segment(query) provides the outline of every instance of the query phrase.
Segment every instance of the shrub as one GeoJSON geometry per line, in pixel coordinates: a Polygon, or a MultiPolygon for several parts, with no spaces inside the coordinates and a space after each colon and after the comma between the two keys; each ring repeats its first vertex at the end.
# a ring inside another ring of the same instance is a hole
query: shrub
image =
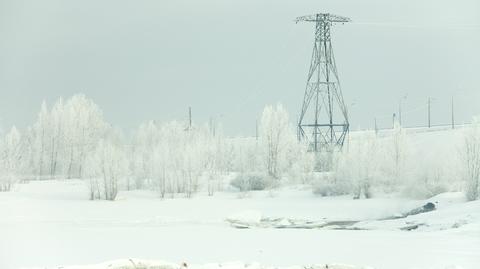
{"type": "Polygon", "coordinates": [[[441,184],[425,184],[413,182],[412,183],[405,186],[402,190],[402,194],[403,196],[417,199],[426,199],[432,197],[441,193],[447,192],[448,190],[446,186],[441,184]]]}
{"type": "Polygon", "coordinates": [[[312,184],[312,189],[314,194],[324,196],[329,196],[344,195],[350,193],[352,188],[348,182],[341,180],[332,180],[330,175],[323,175],[315,179],[312,184]]]}
{"type": "Polygon", "coordinates": [[[230,183],[230,185],[242,191],[255,191],[264,190],[273,187],[275,180],[272,178],[261,173],[243,173],[236,176],[230,183]]]}

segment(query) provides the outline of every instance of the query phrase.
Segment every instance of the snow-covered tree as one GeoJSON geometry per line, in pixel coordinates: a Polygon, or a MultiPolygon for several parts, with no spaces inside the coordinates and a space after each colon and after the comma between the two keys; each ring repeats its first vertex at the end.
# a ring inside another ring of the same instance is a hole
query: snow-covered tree
{"type": "Polygon", "coordinates": [[[47,163],[49,159],[48,153],[50,138],[52,129],[51,128],[50,115],[45,101],[43,101],[38,116],[37,120],[33,126],[33,131],[35,135],[34,146],[35,146],[33,151],[35,155],[36,163],[36,170],[35,172],[38,177],[42,177],[46,174],[48,165],[47,163]]]}
{"type": "Polygon", "coordinates": [[[353,194],[356,199],[360,198],[362,195],[366,198],[372,197],[371,188],[374,184],[379,169],[378,164],[380,160],[378,157],[378,144],[376,136],[374,132],[365,132],[361,137],[357,137],[355,141],[351,142],[348,148],[341,152],[338,161],[336,170],[337,176],[336,174],[337,179],[348,182],[352,189],[353,194]]]}
{"type": "Polygon", "coordinates": [[[65,125],[66,161],[65,165],[67,178],[82,178],[82,173],[83,165],[87,153],[93,151],[97,143],[104,134],[106,128],[106,124],[103,119],[103,114],[99,107],[91,100],[84,95],[80,94],[74,96],[68,100],[65,106],[65,125]]]}
{"type": "Polygon", "coordinates": [[[290,160],[290,166],[289,173],[290,181],[294,183],[309,184],[313,178],[313,176],[315,169],[316,160],[314,152],[309,152],[307,143],[295,143],[291,148],[288,155],[293,157],[290,160]]]}
{"type": "Polygon", "coordinates": [[[468,200],[476,200],[480,198],[480,118],[475,118],[472,124],[469,128],[465,130],[464,143],[462,154],[461,153],[464,166],[464,174],[466,183],[466,187],[465,192],[468,200]]]}
{"type": "Polygon", "coordinates": [[[90,190],[90,199],[92,200],[96,199],[115,200],[116,197],[123,180],[129,175],[128,167],[128,160],[123,145],[110,138],[108,139],[101,139],[92,154],[87,157],[86,164],[86,175],[88,175],[88,183],[90,190]]]}
{"type": "Polygon", "coordinates": [[[12,127],[10,131],[6,134],[0,146],[1,151],[0,160],[0,191],[10,191],[13,185],[18,179],[20,167],[20,163],[22,159],[22,151],[21,136],[19,132],[16,127],[12,127]]]}
{"type": "Polygon", "coordinates": [[[295,141],[294,135],[290,127],[288,113],[280,103],[275,106],[266,106],[263,111],[260,126],[260,134],[261,140],[265,153],[265,164],[268,175],[273,177],[279,179],[285,167],[281,165],[286,165],[286,150],[291,143],[295,141]]]}
{"type": "Polygon", "coordinates": [[[168,192],[172,193],[171,185],[170,179],[171,181],[171,168],[170,149],[166,143],[164,142],[157,144],[153,152],[152,160],[155,165],[153,165],[152,183],[154,188],[159,192],[161,198],[164,198],[167,193],[168,192]]]}
{"type": "Polygon", "coordinates": [[[383,163],[383,168],[386,174],[386,178],[390,181],[387,183],[392,190],[397,188],[406,182],[400,181],[404,178],[407,168],[408,141],[405,130],[401,126],[398,122],[395,122],[393,132],[391,136],[387,139],[388,143],[385,141],[384,149],[386,154],[385,159],[382,163],[383,163]]]}
{"type": "Polygon", "coordinates": [[[155,150],[156,150],[160,142],[160,132],[155,122],[154,121],[150,121],[146,123],[141,125],[135,135],[134,141],[133,156],[134,154],[132,168],[135,176],[136,188],[142,188],[144,184],[150,185],[153,183],[151,182],[153,175],[155,166],[154,159],[155,150]]]}
{"type": "Polygon", "coordinates": [[[50,111],[44,101],[42,104],[37,119],[33,126],[27,130],[25,137],[25,141],[27,156],[30,168],[30,172],[38,178],[49,176],[47,177],[63,176],[69,178],[80,178],[82,174],[83,165],[86,155],[94,150],[95,146],[103,136],[107,125],[103,119],[102,113],[97,105],[83,95],[80,94],[72,96],[65,104],[61,98],[55,103],[50,111]]]}
{"type": "MultiPolygon", "coordinates": [[[[26,179],[55,178],[87,178],[92,190],[92,199],[111,199],[118,189],[148,188],[157,190],[162,198],[178,196],[189,197],[199,190],[204,190],[210,195],[223,188],[225,178],[233,179],[231,185],[243,190],[256,190],[287,183],[319,185],[320,193],[341,194],[348,192],[369,197],[373,188],[390,192],[401,191],[420,197],[427,197],[445,190],[458,190],[461,181],[443,167],[453,162],[447,149],[427,150],[419,146],[416,140],[408,141],[410,136],[397,123],[392,131],[383,132],[375,137],[369,133],[355,135],[341,153],[325,155],[308,152],[306,145],[297,142],[286,111],[281,105],[266,106],[261,116],[259,138],[239,137],[225,138],[215,125],[190,124],[180,121],[163,122],[148,121],[139,127],[130,142],[115,138],[123,135],[111,135],[113,128],[104,121],[100,108],[91,100],[80,94],[65,100],[59,99],[50,109],[43,101],[35,123],[22,132],[21,137],[15,128],[6,136],[0,139],[2,189],[6,189],[18,177],[26,179]],[[118,167],[103,175],[101,167],[116,167],[111,163],[128,161],[121,173],[116,173],[118,167]],[[425,152],[436,152],[429,155],[425,152]]],[[[478,137],[476,123],[465,136],[461,159],[465,167],[463,177],[466,181],[468,199],[477,199],[480,191],[478,179],[480,175],[476,145],[478,137]]]]}
{"type": "Polygon", "coordinates": [[[51,134],[50,141],[50,163],[49,172],[51,177],[55,177],[57,174],[60,160],[59,159],[63,152],[65,143],[65,131],[64,127],[65,125],[64,112],[65,110],[63,100],[61,97],[54,105],[51,111],[50,122],[51,134]]]}

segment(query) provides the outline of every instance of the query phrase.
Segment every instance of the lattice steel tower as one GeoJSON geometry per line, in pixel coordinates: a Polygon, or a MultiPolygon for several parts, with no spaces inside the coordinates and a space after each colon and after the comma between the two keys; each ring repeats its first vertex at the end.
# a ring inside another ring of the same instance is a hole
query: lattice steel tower
{"type": "Polygon", "coordinates": [[[299,140],[306,140],[310,146],[310,150],[317,152],[322,151],[330,151],[337,147],[342,147],[346,136],[349,130],[349,123],[347,109],[345,105],[341,89],[331,42],[331,26],[335,23],[341,23],[350,22],[349,18],[344,17],[331,14],[321,14],[298,17],[296,23],[303,21],[315,23],[315,38],[311,62],[308,74],[303,104],[298,122],[298,136],[299,140]]]}

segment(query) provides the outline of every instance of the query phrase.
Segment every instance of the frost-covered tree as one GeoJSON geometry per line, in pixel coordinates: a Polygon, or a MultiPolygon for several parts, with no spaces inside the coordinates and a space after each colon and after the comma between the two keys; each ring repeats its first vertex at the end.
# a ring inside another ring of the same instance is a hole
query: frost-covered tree
{"type": "Polygon", "coordinates": [[[207,142],[209,146],[205,148],[204,152],[205,160],[204,164],[205,166],[204,172],[207,182],[207,192],[209,196],[212,196],[219,184],[215,184],[216,180],[220,177],[219,175],[221,170],[220,166],[221,164],[220,160],[221,152],[221,144],[220,139],[217,140],[215,136],[209,136],[206,139],[209,141],[207,142]]]}
{"type": "Polygon", "coordinates": [[[94,102],[80,94],[72,96],[65,104],[61,98],[54,105],[50,111],[44,101],[42,104],[37,119],[33,126],[27,130],[25,137],[26,152],[29,155],[24,159],[28,160],[30,171],[37,178],[61,176],[69,178],[80,178],[82,174],[83,165],[86,155],[93,151],[100,138],[102,138],[106,129],[107,124],[104,122],[101,110],[94,102]]]}
{"type": "Polygon", "coordinates": [[[66,159],[65,166],[67,178],[81,178],[83,166],[87,153],[93,151],[97,143],[103,136],[106,129],[106,124],[103,119],[103,114],[99,107],[91,100],[84,95],[80,94],[74,96],[68,100],[65,106],[65,129],[66,159]]]}
{"type": "Polygon", "coordinates": [[[2,140],[0,146],[1,151],[0,154],[0,191],[10,191],[13,185],[18,179],[20,171],[20,163],[22,159],[22,151],[21,136],[19,132],[16,127],[12,127],[2,140]]]}
{"type": "Polygon", "coordinates": [[[289,149],[288,155],[292,157],[289,161],[290,161],[289,177],[290,177],[292,183],[310,184],[313,178],[314,173],[315,169],[316,160],[314,152],[308,152],[308,146],[304,143],[296,143],[289,149]]]}
{"type": "Polygon", "coordinates": [[[406,133],[405,131],[398,122],[395,122],[391,137],[386,140],[391,142],[384,146],[386,155],[386,159],[383,162],[383,167],[390,182],[388,182],[390,188],[394,189],[405,183],[401,181],[405,175],[407,167],[406,166],[407,162],[408,144],[406,133]]]}
{"type": "Polygon", "coordinates": [[[154,155],[157,149],[160,142],[160,131],[154,121],[150,121],[146,123],[141,125],[135,135],[134,141],[133,154],[133,163],[132,168],[135,176],[136,188],[142,188],[144,184],[151,185],[155,166],[154,155]]]}
{"type": "Polygon", "coordinates": [[[286,161],[286,150],[291,143],[295,141],[294,135],[290,127],[288,113],[280,103],[275,106],[266,106],[263,111],[260,126],[260,133],[261,141],[264,151],[266,169],[269,176],[279,179],[285,167],[286,161]]]}
{"type": "Polygon", "coordinates": [[[202,147],[195,146],[191,144],[187,144],[184,150],[183,158],[182,163],[182,171],[181,171],[183,179],[183,185],[182,189],[188,199],[198,190],[199,186],[199,178],[201,174],[204,167],[202,167],[203,162],[203,158],[198,158],[201,156],[200,153],[202,151],[202,147]]]}
{"type": "Polygon", "coordinates": [[[153,165],[152,183],[154,188],[159,192],[161,198],[164,198],[167,192],[172,192],[171,186],[172,184],[168,181],[171,180],[171,166],[170,157],[171,153],[169,151],[170,149],[166,143],[160,143],[154,148],[152,161],[156,165],[153,165]]]}
{"type": "MultiPolygon", "coordinates": [[[[447,191],[458,191],[464,186],[460,183],[462,176],[457,169],[463,166],[456,154],[451,154],[460,147],[456,143],[460,143],[464,140],[459,139],[454,135],[457,131],[446,131],[446,134],[452,134],[450,143],[432,143],[435,139],[430,140],[425,143],[421,140],[411,141],[414,146],[410,147],[409,156],[406,166],[407,173],[405,173],[405,179],[402,188],[402,194],[405,196],[418,199],[425,199],[447,191]]],[[[440,133],[438,135],[445,135],[440,133]]]]}
{"type": "Polygon", "coordinates": [[[380,160],[378,157],[379,152],[377,139],[374,132],[366,132],[360,136],[357,136],[355,141],[352,141],[349,145],[348,149],[341,153],[338,160],[336,171],[336,177],[344,182],[348,182],[347,186],[351,186],[354,198],[359,199],[362,195],[366,198],[370,198],[372,195],[371,187],[375,184],[375,180],[379,169],[378,164],[380,160]]]}
{"type": "Polygon", "coordinates": [[[36,153],[36,137],[32,127],[27,127],[21,138],[22,142],[22,158],[20,163],[23,176],[22,181],[26,181],[34,179],[39,179],[37,174],[38,170],[38,156],[36,153]]]}
{"type": "Polygon", "coordinates": [[[50,162],[49,173],[52,178],[56,176],[58,169],[60,160],[59,159],[63,152],[65,143],[65,131],[64,127],[65,125],[64,112],[65,110],[63,100],[61,97],[54,105],[51,111],[50,122],[51,133],[50,140],[50,162]]]}
{"type": "Polygon", "coordinates": [[[225,139],[220,128],[212,129],[211,127],[208,129],[202,128],[201,133],[198,138],[200,146],[197,150],[197,154],[201,154],[201,161],[198,165],[199,173],[200,175],[199,180],[203,179],[206,186],[208,195],[212,196],[215,192],[223,189],[223,180],[228,172],[231,172],[233,168],[232,161],[233,163],[232,147],[225,139]]]}
{"type": "Polygon", "coordinates": [[[116,197],[123,180],[129,175],[128,167],[128,160],[122,144],[110,138],[100,140],[93,153],[88,156],[86,162],[86,173],[88,176],[88,185],[90,189],[90,199],[92,200],[96,199],[115,200],[116,197]]]}
{"type": "Polygon", "coordinates": [[[206,178],[207,191],[212,195],[221,173],[230,162],[224,158],[224,141],[218,130],[214,133],[206,126],[194,126],[187,128],[185,123],[175,121],[163,123],[156,123],[151,121],[141,125],[135,135],[133,146],[133,169],[137,182],[142,182],[136,187],[146,187],[158,190],[162,198],[168,195],[173,198],[176,193],[189,197],[199,189],[201,184],[200,180],[206,178]]]}
{"type": "Polygon", "coordinates": [[[242,196],[244,196],[249,190],[262,189],[267,186],[267,181],[270,181],[270,177],[267,176],[265,172],[264,157],[264,153],[259,142],[255,139],[241,138],[236,138],[232,143],[234,154],[234,164],[233,171],[235,171],[235,177],[229,182],[232,186],[243,192],[242,196]],[[261,188],[257,187],[261,184],[261,188]]]}
{"type": "Polygon", "coordinates": [[[33,151],[35,155],[36,163],[37,170],[35,172],[38,177],[44,176],[47,170],[48,165],[47,163],[49,159],[47,151],[50,147],[49,145],[51,133],[52,129],[51,128],[50,115],[45,101],[43,101],[38,116],[37,120],[33,126],[33,131],[35,136],[34,145],[34,149],[33,151]]]}
{"type": "Polygon", "coordinates": [[[480,118],[475,118],[472,124],[469,128],[465,130],[464,143],[462,153],[461,153],[464,166],[464,173],[466,184],[465,194],[468,200],[476,200],[480,198],[480,131],[480,118]]]}

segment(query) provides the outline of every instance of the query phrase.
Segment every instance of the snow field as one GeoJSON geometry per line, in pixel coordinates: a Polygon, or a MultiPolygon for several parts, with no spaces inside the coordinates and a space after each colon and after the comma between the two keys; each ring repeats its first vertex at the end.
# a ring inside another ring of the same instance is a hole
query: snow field
{"type": "Polygon", "coordinates": [[[0,243],[0,268],[10,269],[25,268],[54,268],[76,264],[83,268],[85,264],[97,264],[120,259],[124,261],[131,257],[146,260],[168,260],[180,265],[184,261],[190,264],[217,264],[230,261],[244,261],[239,265],[259,263],[267,268],[314,264],[351,264],[360,268],[364,267],[398,269],[444,269],[454,265],[464,269],[476,269],[480,263],[480,224],[479,220],[480,202],[465,202],[461,193],[448,193],[432,198],[439,210],[392,221],[376,222],[372,220],[394,215],[424,204],[428,200],[411,200],[400,198],[376,198],[365,200],[352,200],[350,196],[332,197],[316,197],[309,191],[286,188],[276,191],[274,196],[267,192],[252,192],[249,198],[239,199],[237,193],[218,193],[212,197],[200,194],[191,198],[159,199],[156,193],[144,191],[120,192],[117,201],[90,201],[85,198],[89,193],[82,181],[62,181],[20,183],[12,193],[0,193],[0,207],[3,212],[0,218],[0,229],[2,236],[0,243]],[[293,229],[276,229],[266,228],[234,229],[224,220],[230,216],[245,217],[244,212],[250,212],[254,221],[258,216],[298,218],[316,220],[362,220],[365,225],[371,225],[368,230],[293,229]],[[409,232],[396,229],[403,223],[411,221],[423,221],[427,225],[409,232]],[[463,221],[467,222],[454,228],[451,223],[463,221]]]}

